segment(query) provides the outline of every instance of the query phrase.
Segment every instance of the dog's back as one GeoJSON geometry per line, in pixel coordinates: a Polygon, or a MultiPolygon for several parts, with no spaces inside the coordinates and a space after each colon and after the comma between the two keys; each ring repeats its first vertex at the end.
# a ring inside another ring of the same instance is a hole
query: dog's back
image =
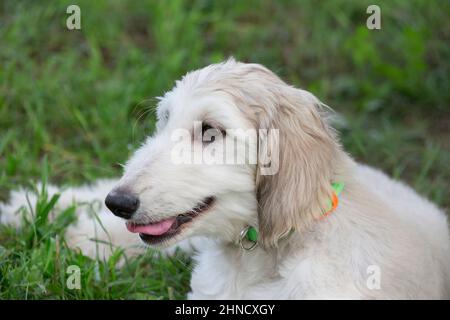
{"type": "MultiPolygon", "coordinates": [[[[436,263],[435,265],[441,279],[445,297],[450,298],[450,239],[448,223],[448,219],[446,213],[424,197],[420,196],[411,188],[405,184],[390,178],[380,171],[364,165],[357,165],[357,175],[361,181],[363,183],[370,188],[372,192],[384,200],[384,204],[390,207],[395,214],[408,225],[413,224],[415,228],[410,230],[410,236],[417,238],[424,242],[431,252],[436,263]]],[[[431,268],[428,272],[433,272],[431,268]]]]}

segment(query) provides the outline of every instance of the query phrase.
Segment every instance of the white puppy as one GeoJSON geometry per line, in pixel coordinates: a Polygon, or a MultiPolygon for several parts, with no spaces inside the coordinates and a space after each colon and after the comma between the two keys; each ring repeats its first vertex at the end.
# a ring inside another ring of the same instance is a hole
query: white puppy
{"type": "MultiPolygon", "coordinates": [[[[261,65],[241,63],[230,60],[187,74],[159,102],[157,130],[127,162],[123,176],[118,182],[104,181],[89,188],[67,190],[58,205],[64,206],[73,199],[87,201],[106,198],[106,204],[114,214],[126,219],[126,225],[103,207],[98,213],[110,235],[106,235],[82,209],[78,223],[68,229],[66,236],[72,246],[81,248],[86,254],[95,255],[95,244],[88,240],[93,237],[102,238],[122,247],[129,247],[140,239],[154,247],[168,247],[194,236],[196,251],[189,298],[224,299],[430,299],[450,297],[450,238],[445,213],[403,184],[392,180],[379,171],[356,163],[343,151],[334,132],[327,123],[327,114],[317,99],[309,93],[289,86],[261,65]],[[205,154],[231,159],[240,152],[245,152],[244,161],[205,161],[205,154]],[[243,132],[256,132],[257,139],[251,139],[243,132]],[[179,155],[184,153],[192,161],[180,161],[179,155]],[[232,140],[234,147],[224,148],[232,140]],[[258,162],[250,161],[256,154],[258,162]]],[[[18,221],[13,213],[24,200],[24,192],[14,192],[9,205],[1,207],[3,223],[18,221]]],[[[108,254],[109,247],[103,246],[101,254],[108,254]]]]}

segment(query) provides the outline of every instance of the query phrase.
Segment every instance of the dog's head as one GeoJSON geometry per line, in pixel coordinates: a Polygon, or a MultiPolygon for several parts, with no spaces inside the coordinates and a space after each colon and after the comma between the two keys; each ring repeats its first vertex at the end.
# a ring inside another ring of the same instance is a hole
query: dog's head
{"type": "Polygon", "coordinates": [[[280,238],[291,230],[299,230],[326,210],[331,192],[330,187],[335,163],[340,151],[333,133],[324,120],[320,104],[310,93],[289,86],[262,65],[241,63],[231,60],[223,63],[209,66],[186,75],[160,100],[157,110],[158,119],[156,132],[135,153],[126,165],[124,174],[118,184],[107,196],[106,203],[113,213],[125,219],[129,231],[138,233],[146,243],[157,246],[166,246],[192,235],[204,235],[231,242],[237,241],[241,230],[250,224],[259,230],[259,242],[265,247],[275,246],[280,238]]]}

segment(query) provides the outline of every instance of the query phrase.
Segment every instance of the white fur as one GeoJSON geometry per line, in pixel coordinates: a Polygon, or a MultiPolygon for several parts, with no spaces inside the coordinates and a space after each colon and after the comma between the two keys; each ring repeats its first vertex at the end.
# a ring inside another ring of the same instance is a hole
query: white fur
{"type": "MultiPolygon", "coordinates": [[[[107,256],[110,252],[110,246],[97,247],[89,238],[98,238],[126,248],[131,255],[137,252],[139,237],[127,232],[123,222],[111,214],[103,205],[104,196],[113,188],[125,188],[139,195],[141,204],[133,220],[141,223],[170,217],[194,207],[202,199],[213,194],[217,200],[213,207],[186,226],[178,236],[161,246],[165,247],[178,244],[195,247],[195,267],[192,274],[190,299],[429,299],[450,298],[450,241],[446,216],[444,212],[403,184],[391,179],[378,170],[356,163],[341,150],[332,133],[325,133],[326,128],[314,106],[315,100],[308,92],[290,88],[293,95],[297,94],[306,106],[294,105],[306,118],[312,115],[311,129],[307,132],[313,136],[329,137],[331,143],[323,146],[333,151],[335,162],[321,161],[329,167],[332,180],[344,181],[346,187],[340,196],[338,208],[327,219],[316,219],[300,211],[294,220],[287,211],[265,212],[256,195],[258,191],[257,169],[256,165],[175,165],[171,162],[170,153],[174,145],[170,134],[177,128],[191,128],[193,121],[205,119],[218,122],[227,128],[256,128],[248,105],[244,106],[236,101],[247,101],[254,94],[255,103],[269,105],[278,97],[289,100],[284,94],[284,84],[261,66],[244,64],[230,60],[226,63],[209,66],[186,76],[159,102],[157,132],[145,142],[126,165],[123,177],[118,181],[102,181],[90,187],[65,190],[58,207],[68,206],[73,200],[87,202],[98,199],[102,204],[98,214],[108,232],[109,236],[92,220],[84,207],[80,207],[78,223],[70,227],[66,235],[70,245],[91,256],[107,256]],[[260,226],[261,236],[268,240],[252,251],[243,251],[237,243],[240,231],[247,225],[260,226]],[[369,266],[378,266],[381,272],[380,289],[370,289],[367,284],[369,266]],[[296,229],[291,235],[281,238],[270,233],[271,223],[282,222],[272,228],[296,229]],[[255,87],[239,85],[244,77],[255,87]],[[268,215],[274,215],[261,226],[261,219],[266,219],[268,215]],[[274,87],[266,88],[272,81],[274,87]]],[[[311,198],[308,208],[318,210],[323,194],[311,197],[307,192],[322,192],[324,188],[306,189],[303,193],[293,191],[286,181],[286,197],[280,200],[279,206],[303,204],[302,199],[311,198]]],[[[0,205],[1,223],[18,223],[15,212],[19,206],[26,203],[24,191],[12,192],[10,205],[0,205]]],[[[321,170],[314,159],[314,145],[299,143],[300,147],[312,150],[296,150],[304,153],[304,160],[311,170],[321,170]]],[[[297,136],[290,138],[305,142],[305,134],[300,123],[297,136]]],[[[273,118],[280,110],[266,108],[260,112],[273,118]]],[[[282,170],[299,159],[288,159],[282,170]]],[[[280,131],[289,119],[279,119],[280,131]]],[[[325,179],[328,175],[321,172],[312,172],[325,179]]],[[[313,188],[315,180],[304,185],[313,188]]],[[[242,142],[237,148],[244,148],[246,143],[242,142]]],[[[309,172],[304,172],[302,177],[308,177],[309,172]]]]}

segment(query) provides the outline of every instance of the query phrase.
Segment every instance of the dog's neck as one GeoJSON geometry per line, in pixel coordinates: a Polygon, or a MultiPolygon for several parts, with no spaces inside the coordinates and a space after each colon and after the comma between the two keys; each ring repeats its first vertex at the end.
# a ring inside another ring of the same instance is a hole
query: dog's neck
{"type": "MultiPolygon", "coordinates": [[[[357,164],[349,156],[342,152],[337,160],[335,164],[335,172],[331,181],[330,180],[331,193],[328,197],[328,206],[325,211],[321,212],[310,220],[305,222],[301,229],[297,229],[293,228],[287,231],[279,237],[276,247],[277,248],[289,242],[294,234],[301,234],[309,232],[314,229],[315,225],[322,223],[331,215],[333,215],[339,204],[339,199],[341,194],[344,190],[346,183],[351,180],[350,172],[353,172],[353,167],[357,164]]],[[[258,220],[256,216],[254,223],[244,224],[240,231],[235,233],[233,244],[238,250],[247,251],[252,251],[261,246],[259,239],[258,220]]],[[[308,217],[308,215],[304,215],[303,216],[308,217]]]]}
{"type": "MultiPolygon", "coordinates": [[[[235,244],[239,246],[242,250],[247,251],[251,251],[255,249],[258,245],[258,231],[257,227],[250,225],[246,225],[240,232],[235,244]]],[[[339,204],[339,194],[344,190],[345,183],[341,181],[331,182],[332,189],[332,193],[330,197],[329,206],[327,211],[323,212],[321,217],[316,220],[321,220],[325,219],[335,211],[339,204]]],[[[280,237],[279,241],[283,241],[284,239],[289,237],[296,232],[293,228],[281,236],[280,237]]]]}

